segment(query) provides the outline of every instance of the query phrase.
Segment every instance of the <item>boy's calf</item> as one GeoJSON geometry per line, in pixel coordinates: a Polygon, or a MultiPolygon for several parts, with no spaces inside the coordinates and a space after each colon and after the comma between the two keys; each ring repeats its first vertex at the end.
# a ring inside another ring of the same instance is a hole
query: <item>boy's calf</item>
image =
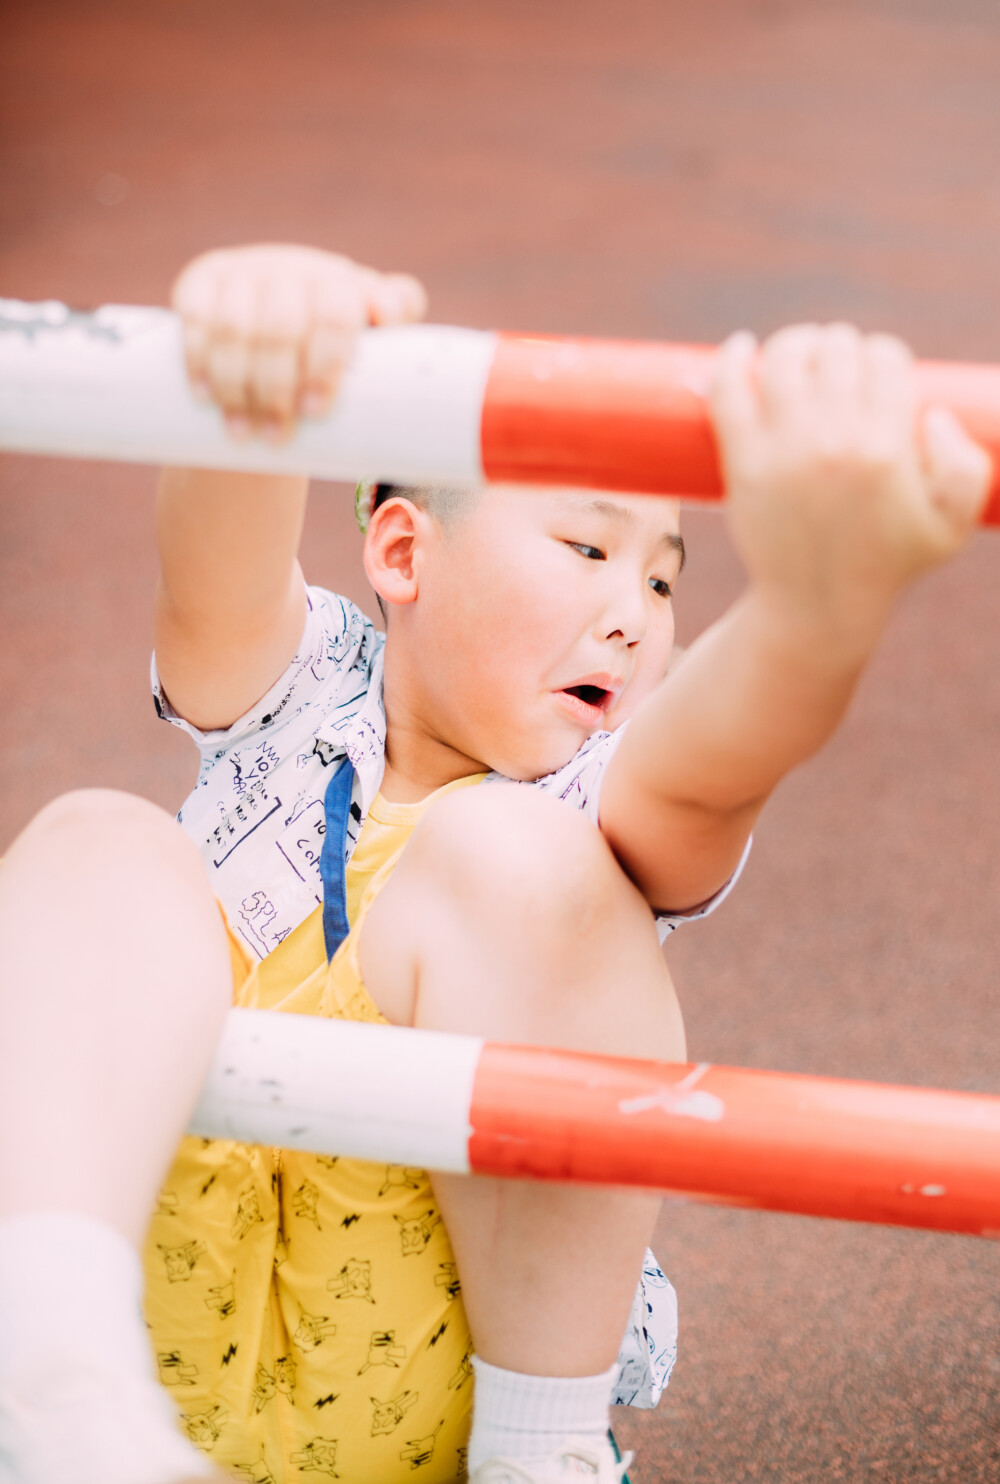
{"type": "MultiPolygon", "coordinates": [[[[386,1015],[420,1027],[480,1034],[491,1039],[684,1060],[685,1048],[680,1015],[648,905],[622,872],[597,827],[562,803],[514,785],[492,784],[458,791],[438,801],[421,822],[362,928],[360,963],[367,988],[386,1015]]],[[[455,1252],[478,1361],[541,1376],[593,1376],[612,1365],[659,1206],[658,1194],[477,1178],[432,1176],[434,1191],[455,1252]]]]}

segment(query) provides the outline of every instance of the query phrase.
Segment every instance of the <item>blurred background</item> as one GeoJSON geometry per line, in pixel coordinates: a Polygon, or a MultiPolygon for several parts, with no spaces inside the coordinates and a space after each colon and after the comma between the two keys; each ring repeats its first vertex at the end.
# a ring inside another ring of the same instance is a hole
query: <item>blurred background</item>
{"type": "MultiPolygon", "coordinates": [[[[4,0],[0,10],[0,295],[92,306],[106,301],[163,303],[184,260],[206,247],[257,240],[304,240],[419,274],[429,286],[433,319],[491,327],[714,341],[742,325],[763,334],[792,319],[841,317],[904,334],[923,355],[992,360],[1000,356],[1000,12],[994,0],[614,0],[353,0],[4,0]]],[[[782,788],[765,815],[743,884],[720,914],[678,934],[669,947],[696,1059],[1000,1093],[1000,779],[1000,535],[991,533],[905,600],[838,739],[782,788]]],[[[1000,1480],[1000,1246],[970,1239],[671,1205],[664,1208],[657,1251],[681,1292],[682,1339],[675,1379],[656,1414],[620,1413],[619,1440],[639,1450],[635,1482],[1000,1480]]],[[[149,469],[10,457],[0,458],[0,845],[57,791],[92,783],[130,788],[174,810],[195,779],[195,749],[155,719],[148,693],[155,473],[149,469]]],[[[686,515],[690,560],[676,599],[681,637],[688,641],[734,597],[741,579],[719,514],[686,515]]],[[[347,491],[323,484],[315,488],[304,555],[307,575],[370,605],[347,491]]]]}

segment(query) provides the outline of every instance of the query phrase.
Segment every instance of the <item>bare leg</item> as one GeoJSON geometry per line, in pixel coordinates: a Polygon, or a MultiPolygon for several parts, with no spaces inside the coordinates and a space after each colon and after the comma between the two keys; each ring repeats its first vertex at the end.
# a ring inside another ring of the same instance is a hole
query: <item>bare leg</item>
{"type": "Polygon", "coordinates": [[[152,1484],[208,1475],[206,1462],[176,1434],[173,1409],[152,1377],[148,1342],[138,1309],[141,1277],[138,1250],[159,1187],[206,1073],[231,996],[231,970],[224,930],[197,853],[174,821],[156,807],[123,794],[97,790],[67,795],[44,810],[14,843],[0,869],[0,1193],[0,1477],[27,1481],[72,1477],[84,1484],[152,1484]]]}
{"type": "MultiPolygon", "coordinates": [[[[418,1026],[479,1034],[491,1039],[677,1060],[686,1056],[681,1017],[647,905],[621,871],[599,831],[565,805],[525,790],[490,786],[444,798],[421,824],[368,919],[361,942],[361,965],[368,989],[389,1006],[402,980],[413,986],[413,1022],[418,1026]]],[[[659,1205],[657,1196],[629,1191],[437,1175],[434,1187],[455,1251],[476,1352],[494,1366],[539,1376],[592,1376],[614,1363],[659,1205]]]]}
{"type": "Polygon", "coordinates": [[[66,1209],[105,1220],[136,1245],[141,1241],[161,1181],[203,1082],[231,995],[231,973],[224,930],[196,850],[169,815],[142,800],[112,791],[69,794],[46,808],[13,844],[0,870],[0,1128],[18,1131],[0,1147],[0,1216],[28,1209],[66,1209]]]}

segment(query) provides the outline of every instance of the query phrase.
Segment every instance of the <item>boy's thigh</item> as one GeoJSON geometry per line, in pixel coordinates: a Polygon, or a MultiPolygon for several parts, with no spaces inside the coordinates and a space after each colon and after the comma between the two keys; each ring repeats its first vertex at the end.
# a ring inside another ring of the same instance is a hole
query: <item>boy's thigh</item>
{"type": "Polygon", "coordinates": [[[622,871],[601,832],[578,810],[531,789],[497,784],[448,795],[423,820],[367,918],[359,947],[360,966],[367,989],[389,1020],[485,1035],[632,1054],[679,1056],[683,1050],[683,1032],[671,982],[658,943],[650,907],[622,871]]]}

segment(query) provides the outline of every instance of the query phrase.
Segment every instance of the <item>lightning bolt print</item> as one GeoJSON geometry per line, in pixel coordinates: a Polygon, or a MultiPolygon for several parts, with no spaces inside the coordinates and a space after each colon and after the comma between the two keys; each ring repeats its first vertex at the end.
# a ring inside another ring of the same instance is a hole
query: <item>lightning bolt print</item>
{"type": "Polygon", "coordinates": [[[223,1366],[228,1366],[230,1362],[236,1355],[238,1347],[238,1343],[231,1343],[223,1355],[221,1362],[223,1366]]]}
{"type": "Polygon", "coordinates": [[[319,1398],[314,1404],[315,1410],[321,1410],[330,1404],[336,1401],[339,1394],[330,1393],[327,1396],[319,1398]]]}
{"type": "Polygon", "coordinates": [[[433,1335],[429,1338],[428,1348],[434,1347],[439,1339],[443,1336],[447,1328],[447,1321],[444,1321],[433,1335]]]}

